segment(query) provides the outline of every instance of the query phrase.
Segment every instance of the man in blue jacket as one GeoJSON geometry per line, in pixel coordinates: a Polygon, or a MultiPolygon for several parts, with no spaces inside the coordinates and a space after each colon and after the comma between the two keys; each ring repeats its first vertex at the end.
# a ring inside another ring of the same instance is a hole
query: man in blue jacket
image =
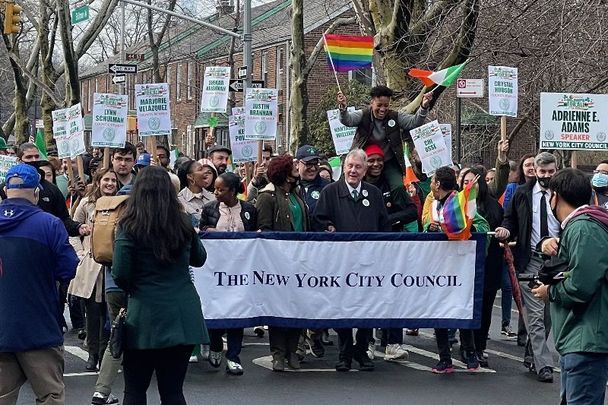
{"type": "Polygon", "coordinates": [[[59,309],[59,298],[56,283],[68,281],[74,277],[78,260],[75,252],[68,241],[68,235],[63,223],[53,215],[46,213],[36,206],[40,189],[40,176],[35,168],[26,164],[18,164],[7,172],[5,189],[8,198],[0,203],[0,309],[0,365],[0,403],[15,404],[21,386],[28,379],[37,398],[37,404],[65,404],[64,393],[63,372],[64,368],[63,339],[59,309]]]}

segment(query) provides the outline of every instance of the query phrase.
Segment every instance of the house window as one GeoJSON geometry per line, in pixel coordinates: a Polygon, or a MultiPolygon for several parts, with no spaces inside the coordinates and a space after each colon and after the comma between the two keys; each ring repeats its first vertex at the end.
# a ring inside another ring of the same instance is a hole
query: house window
{"type": "Polygon", "coordinates": [[[284,69],[284,49],[282,48],[277,48],[276,61],[276,82],[275,86],[278,90],[282,89],[282,85],[284,69]]]}
{"type": "Polygon", "coordinates": [[[193,96],[194,76],[194,63],[190,62],[187,65],[187,96],[188,100],[192,100],[193,96]]]}
{"type": "Polygon", "coordinates": [[[364,68],[366,69],[361,69],[353,71],[349,71],[349,80],[352,81],[356,81],[362,84],[367,86],[371,86],[372,84],[372,69],[370,68],[364,68]]]}
{"type": "Polygon", "coordinates": [[[91,111],[91,107],[92,101],[91,103],[92,98],[91,89],[91,81],[89,80],[87,84],[87,111],[89,112],[91,111]]]}
{"type": "Polygon", "coordinates": [[[182,70],[184,65],[182,64],[177,64],[176,67],[176,94],[177,100],[181,100],[182,96],[182,90],[181,92],[182,86],[182,70]]]}
{"type": "Polygon", "coordinates": [[[268,72],[267,65],[267,56],[268,56],[266,51],[262,51],[261,62],[261,76],[260,74],[261,80],[263,80],[265,84],[267,81],[268,72]]]}

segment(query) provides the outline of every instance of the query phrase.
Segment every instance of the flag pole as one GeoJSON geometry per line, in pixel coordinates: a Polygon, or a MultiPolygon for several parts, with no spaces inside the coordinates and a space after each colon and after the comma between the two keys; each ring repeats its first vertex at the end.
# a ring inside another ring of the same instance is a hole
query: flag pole
{"type": "Polygon", "coordinates": [[[331,53],[328,48],[328,46],[326,40],[325,34],[323,34],[323,38],[325,46],[326,52],[329,58],[338,88],[339,92],[342,93],[341,87],[338,78],[337,74],[331,53]]]}

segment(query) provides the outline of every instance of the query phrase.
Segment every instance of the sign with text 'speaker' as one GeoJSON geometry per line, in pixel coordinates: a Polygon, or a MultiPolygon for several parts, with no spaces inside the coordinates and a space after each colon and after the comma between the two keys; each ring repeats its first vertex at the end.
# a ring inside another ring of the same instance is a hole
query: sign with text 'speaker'
{"type": "Polygon", "coordinates": [[[166,83],[158,83],[156,84],[135,84],[137,121],[139,136],[171,135],[170,99],[169,96],[169,85],[166,83]]]}
{"type": "Polygon", "coordinates": [[[541,92],[540,103],[540,149],[595,150],[608,150],[608,95],[602,94],[543,93],[542,93],[541,92]]]}
{"type": "Polygon", "coordinates": [[[202,269],[193,269],[194,283],[200,295],[206,322],[209,327],[244,327],[262,324],[274,326],[319,328],[336,327],[455,327],[474,328],[479,325],[485,251],[485,235],[477,234],[469,241],[447,241],[444,235],[418,234],[284,233],[262,233],[217,233],[201,235],[209,257],[202,269]],[[239,266],[226,266],[225,245],[230,242],[231,257],[238,259],[239,266]]]}
{"type": "Polygon", "coordinates": [[[491,115],[498,116],[517,117],[518,105],[518,68],[499,66],[488,66],[488,82],[489,114],[491,115]]]}

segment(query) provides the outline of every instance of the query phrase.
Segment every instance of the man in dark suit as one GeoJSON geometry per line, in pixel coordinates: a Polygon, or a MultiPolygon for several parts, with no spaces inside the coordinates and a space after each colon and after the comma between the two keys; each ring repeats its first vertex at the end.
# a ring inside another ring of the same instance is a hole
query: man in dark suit
{"type": "MultiPolygon", "coordinates": [[[[376,187],[363,181],[367,168],[367,157],[364,151],[360,149],[352,149],[344,161],[344,180],[340,180],[325,187],[322,191],[313,216],[313,229],[320,232],[324,231],[333,232],[389,232],[391,229],[381,191],[376,187]]],[[[352,328],[340,328],[336,330],[339,337],[339,361],[336,365],[336,371],[349,371],[353,357],[360,365],[361,370],[374,370],[374,364],[366,353],[371,335],[371,329],[359,328],[356,335],[356,345],[353,346],[352,328]]]]}
{"type": "MultiPolygon", "coordinates": [[[[543,152],[536,156],[534,162],[536,178],[517,188],[507,208],[502,227],[496,228],[496,237],[502,240],[517,239],[517,246],[515,252],[515,266],[518,275],[532,276],[538,274],[544,263],[544,258],[541,252],[539,244],[544,238],[558,236],[560,228],[559,222],[554,216],[549,205],[551,194],[549,187],[549,181],[557,170],[556,159],[551,153],[543,152]]],[[[554,350],[549,348],[547,343],[550,320],[545,310],[545,302],[534,297],[529,281],[521,281],[520,286],[526,310],[524,318],[529,335],[524,364],[529,367],[531,371],[537,371],[539,382],[553,382],[554,350]]]]}

